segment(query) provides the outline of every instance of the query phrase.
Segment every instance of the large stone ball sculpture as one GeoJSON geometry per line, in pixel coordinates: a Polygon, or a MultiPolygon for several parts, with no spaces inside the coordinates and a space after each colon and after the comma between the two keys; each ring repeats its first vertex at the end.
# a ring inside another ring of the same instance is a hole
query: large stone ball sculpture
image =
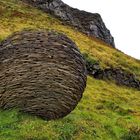
{"type": "Polygon", "coordinates": [[[71,112],[76,106],[80,100],[86,86],[86,71],[85,64],[83,58],[81,54],[74,43],[69,38],[62,34],[58,33],[54,31],[38,30],[23,30],[25,31],[15,33],[15,34],[9,37],[1,43],[0,48],[0,108],[5,109],[18,108],[20,111],[32,114],[43,118],[48,120],[53,119],[57,119],[65,116],[71,112]]]}

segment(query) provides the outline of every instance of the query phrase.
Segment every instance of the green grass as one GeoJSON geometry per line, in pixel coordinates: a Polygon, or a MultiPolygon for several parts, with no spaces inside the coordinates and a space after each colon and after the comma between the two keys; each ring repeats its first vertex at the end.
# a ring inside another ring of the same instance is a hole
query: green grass
{"type": "MultiPolygon", "coordinates": [[[[75,110],[70,114],[64,118],[59,120],[53,121],[44,121],[39,118],[25,114],[19,113],[15,110],[7,111],[0,111],[0,140],[139,140],[140,114],[140,91],[131,88],[121,87],[114,84],[110,82],[106,82],[101,80],[96,80],[88,76],[87,86],[82,99],[75,110]]],[[[94,60],[99,61],[102,67],[121,67],[135,74],[140,78],[140,61],[128,56],[117,50],[110,47],[104,43],[94,38],[87,37],[87,36],[77,31],[73,28],[68,26],[64,26],[61,22],[48,14],[42,12],[23,3],[18,0],[0,0],[0,40],[4,39],[9,35],[16,31],[20,31],[24,29],[31,29],[29,28],[38,29],[42,28],[45,29],[53,29],[66,34],[74,41],[75,41],[82,53],[87,53],[94,60]]]]}
{"type": "Polygon", "coordinates": [[[45,140],[49,139],[53,140],[119,140],[123,137],[126,137],[127,132],[129,135],[129,129],[135,126],[140,126],[140,110],[139,106],[140,100],[140,92],[136,90],[123,87],[116,86],[115,84],[108,83],[104,81],[98,80],[88,77],[88,81],[86,91],[85,89],[84,95],[81,101],[73,112],[64,118],[59,120],[53,121],[45,121],[40,119],[36,117],[30,116],[26,114],[17,113],[17,111],[1,111],[0,116],[0,140],[45,140]]]}
{"type": "Polygon", "coordinates": [[[2,40],[6,38],[6,37],[14,32],[23,30],[24,29],[31,29],[29,28],[38,29],[52,29],[65,34],[71,38],[76,43],[80,50],[84,53],[88,53],[90,57],[91,57],[96,60],[100,61],[101,66],[104,67],[111,67],[109,66],[117,67],[121,67],[129,71],[134,73],[140,77],[140,61],[128,56],[117,50],[94,38],[88,37],[85,35],[77,31],[73,28],[68,26],[65,26],[58,20],[49,15],[26,4],[24,4],[18,0],[1,0],[0,5],[0,40],[2,40]]]}

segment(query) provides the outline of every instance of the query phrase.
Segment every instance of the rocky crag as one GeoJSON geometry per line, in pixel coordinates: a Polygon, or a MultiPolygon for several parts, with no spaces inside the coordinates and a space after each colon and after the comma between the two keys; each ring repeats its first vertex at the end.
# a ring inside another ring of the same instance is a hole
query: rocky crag
{"type": "Polygon", "coordinates": [[[113,47],[115,47],[114,40],[110,32],[106,27],[100,15],[96,13],[97,14],[90,13],[85,11],[81,11],[77,9],[71,7],[64,3],[60,0],[23,0],[21,1],[27,2],[32,5],[44,11],[45,12],[49,13],[56,17],[60,19],[65,23],[73,26],[80,31],[92,37],[96,37],[96,38],[100,39],[113,47]]]}
{"type": "Polygon", "coordinates": [[[90,59],[86,56],[87,57],[83,56],[85,57],[87,72],[90,76],[92,76],[97,79],[106,80],[112,81],[116,83],[118,85],[125,86],[138,89],[139,91],[140,89],[140,81],[137,77],[137,76],[131,73],[126,71],[121,68],[114,68],[112,67],[104,69],[101,68],[99,62],[93,61],[95,60],[90,59]]]}
{"type": "Polygon", "coordinates": [[[8,38],[0,44],[0,104],[0,108],[5,109],[13,108],[17,108],[21,111],[36,115],[48,120],[53,119],[57,119],[65,116],[71,112],[76,106],[80,100],[86,86],[86,69],[84,60],[82,56],[74,43],[66,36],[62,34],[58,33],[54,31],[44,31],[40,30],[35,31],[31,30],[29,31],[24,31],[16,33],[8,38]]]}
{"type": "Polygon", "coordinates": [[[119,85],[123,85],[128,87],[137,88],[139,91],[140,89],[140,81],[134,74],[127,72],[124,70],[120,68],[108,68],[106,69],[97,71],[94,75],[95,78],[106,80],[110,80],[115,81],[116,84],[119,85]]]}

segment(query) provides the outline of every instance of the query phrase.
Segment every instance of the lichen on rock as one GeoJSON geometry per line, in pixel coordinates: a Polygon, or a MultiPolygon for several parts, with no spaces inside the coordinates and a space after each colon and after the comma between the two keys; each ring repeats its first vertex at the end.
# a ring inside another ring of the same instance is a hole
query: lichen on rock
{"type": "Polygon", "coordinates": [[[0,82],[0,108],[4,109],[17,108],[21,111],[29,113],[49,120],[52,119],[57,119],[65,116],[71,112],[76,106],[80,100],[86,86],[86,72],[85,63],[81,54],[74,42],[71,41],[68,37],[63,34],[58,33],[54,31],[34,30],[22,31],[18,32],[9,37],[0,44],[0,82]]]}

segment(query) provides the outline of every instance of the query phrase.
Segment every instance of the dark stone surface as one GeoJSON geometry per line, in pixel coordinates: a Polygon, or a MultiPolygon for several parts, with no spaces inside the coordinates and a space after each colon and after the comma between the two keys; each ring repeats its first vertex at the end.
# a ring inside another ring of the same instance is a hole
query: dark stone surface
{"type": "Polygon", "coordinates": [[[64,3],[60,0],[21,0],[27,2],[36,7],[42,10],[51,14],[60,19],[66,23],[73,26],[82,32],[90,36],[92,36],[98,38],[102,40],[108,44],[114,47],[115,47],[114,40],[110,32],[106,27],[100,15],[96,13],[90,13],[85,11],[81,11],[77,9],[71,7],[64,3]]]}
{"type": "Polygon", "coordinates": [[[5,109],[13,108],[17,108],[21,111],[36,115],[48,120],[60,118],[65,116],[71,112],[76,106],[80,100],[86,86],[86,70],[85,63],[82,56],[80,52],[77,48],[74,42],[64,35],[53,31],[45,31],[39,30],[37,31],[29,30],[16,33],[4,41],[0,45],[0,108],[5,109]]]}
{"type": "Polygon", "coordinates": [[[138,88],[136,89],[140,90],[140,81],[134,74],[126,72],[126,71],[120,68],[108,68],[106,69],[97,71],[94,75],[95,78],[100,79],[106,80],[110,80],[114,81],[117,85],[129,86],[127,87],[138,88]]]}
{"type": "Polygon", "coordinates": [[[92,76],[97,72],[100,70],[101,70],[101,68],[99,62],[95,60],[90,58],[87,53],[84,53],[82,54],[86,64],[87,73],[88,75],[92,75],[92,76]]]}
{"type": "Polygon", "coordinates": [[[85,58],[85,54],[84,57],[86,64],[87,73],[91,76],[92,76],[97,79],[105,80],[114,81],[117,85],[121,85],[129,87],[135,88],[139,90],[140,90],[140,81],[135,75],[124,70],[120,68],[111,68],[101,69],[99,62],[98,62],[94,60],[93,60],[87,56],[85,58]]]}

